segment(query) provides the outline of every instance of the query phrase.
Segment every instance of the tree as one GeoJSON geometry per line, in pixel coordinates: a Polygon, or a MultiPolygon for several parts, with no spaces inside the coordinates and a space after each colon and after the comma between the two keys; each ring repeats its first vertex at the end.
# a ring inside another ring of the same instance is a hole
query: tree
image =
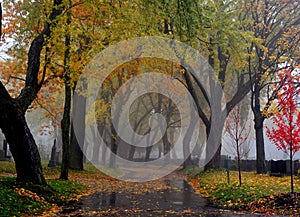
{"type": "Polygon", "coordinates": [[[299,33],[300,15],[299,11],[300,4],[296,2],[287,0],[280,1],[272,0],[244,0],[244,16],[249,18],[251,21],[246,29],[253,32],[258,41],[250,44],[248,51],[249,55],[248,60],[248,72],[251,83],[251,106],[254,116],[254,123],[256,143],[257,173],[266,173],[264,138],[263,126],[272,105],[272,101],[276,99],[277,93],[280,89],[280,85],[273,89],[273,79],[282,67],[282,63],[286,63],[288,59],[293,59],[295,49],[299,49],[298,46],[300,38],[299,33]]]}
{"type": "Polygon", "coordinates": [[[225,124],[225,136],[227,136],[231,143],[230,144],[234,149],[235,155],[236,153],[238,163],[239,183],[240,187],[242,185],[241,168],[241,160],[242,156],[246,153],[243,153],[243,146],[247,140],[250,133],[250,127],[247,122],[247,119],[243,121],[241,117],[242,117],[241,112],[241,106],[239,105],[230,111],[225,124]]]}
{"type": "MultiPolygon", "coordinates": [[[[214,90],[214,85],[218,82],[212,82],[211,86],[211,90],[204,90],[203,85],[199,83],[195,77],[189,72],[184,73],[184,78],[187,84],[187,88],[193,97],[197,106],[199,116],[205,125],[206,129],[207,139],[209,134],[214,134],[213,139],[210,144],[207,144],[206,153],[208,157],[205,169],[219,168],[220,164],[221,144],[221,137],[222,129],[217,132],[211,132],[212,128],[213,118],[220,120],[227,116],[230,109],[238,104],[247,94],[250,90],[250,81],[246,77],[244,72],[246,53],[246,48],[250,42],[254,40],[252,33],[248,31],[244,31],[243,27],[248,20],[239,20],[242,12],[240,3],[236,1],[223,1],[183,1],[173,2],[173,11],[169,11],[169,18],[174,27],[173,32],[175,37],[199,49],[200,53],[207,58],[208,62],[214,70],[215,76],[220,84],[226,95],[226,105],[223,109],[221,105],[222,98],[215,99],[215,104],[220,112],[216,112],[219,117],[212,117],[211,110],[212,112],[211,103],[209,97],[216,93],[209,92],[214,90]],[[206,111],[204,104],[210,106],[210,111],[206,111]],[[236,85],[232,89],[234,80],[236,85]],[[212,160],[208,158],[213,154],[212,160]],[[232,91],[227,91],[229,87],[232,91]],[[200,103],[201,98],[203,99],[200,103]]],[[[167,3],[170,4],[165,8],[170,8],[171,3],[167,3]]],[[[216,81],[215,77],[210,79],[216,81]]]]}
{"type": "MultiPolygon", "coordinates": [[[[92,56],[96,54],[111,43],[129,37],[137,36],[152,31],[151,25],[155,25],[146,21],[150,16],[144,16],[147,11],[138,7],[138,3],[134,1],[126,1],[115,4],[110,1],[89,1],[78,4],[68,1],[67,6],[68,10],[66,14],[66,20],[67,25],[63,27],[67,33],[64,46],[62,46],[66,52],[60,55],[64,60],[63,78],[65,83],[66,97],[64,117],[62,121],[62,127],[65,134],[63,143],[65,148],[65,158],[71,158],[63,160],[64,173],[67,174],[66,166],[70,166],[77,169],[83,169],[82,161],[83,159],[80,147],[83,148],[83,144],[78,144],[84,141],[76,141],[75,134],[72,130],[69,134],[71,98],[71,88],[74,91],[81,72],[92,56]],[[137,20],[146,25],[140,25],[132,20],[137,20]],[[77,156],[69,156],[68,151],[70,151],[77,156]],[[120,30],[119,26],[122,26],[122,34],[117,34],[120,30]]],[[[116,135],[112,137],[112,149],[115,154],[117,151],[117,143],[118,137],[116,135]]],[[[112,134],[115,134],[112,127],[112,134]]],[[[80,130],[84,131],[84,127],[80,130]]],[[[67,179],[67,175],[63,176],[67,179]]],[[[123,74],[121,77],[125,77],[123,74]]]]}
{"type": "MultiPolygon", "coordinates": [[[[132,160],[136,151],[142,152],[146,152],[145,160],[149,160],[150,154],[152,149],[153,141],[147,140],[148,147],[136,147],[122,140],[122,135],[120,138],[112,128],[111,119],[113,118],[108,114],[104,115],[103,113],[110,113],[112,99],[114,98],[118,104],[114,117],[113,117],[116,122],[120,121],[118,116],[128,105],[125,104],[132,95],[136,91],[140,91],[139,88],[135,89],[134,86],[130,86],[127,82],[131,79],[132,82],[137,82],[140,80],[135,81],[135,76],[142,75],[149,71],[158,71],[163,74],[173,75],[175,66],[170,67],[171,63],[165,60],[148,58],[140,58],[121,65],[115,70],[111,74],[104,82],[98,95],[97,116],[97,124],[102,132],[105,124],[111,127],[110,131],[112,139],[110,144],[113,154],[117,151],[119,156],[132,160]],[[119,88],[123,87],[123,85],[127,86],[124,91],[122,96],[114,95],[119,88]]],[[[150,92],[139,97],[131,106],[129,118],[129,122],[123,120],[119,123],[124,126],[118,129],[122,133],[122,129],[131,125],[133,129],[133,131],[141,135],[145,135],[154,129],[149,128],[149,119],[153,113],[151,112],[159,113],[165,117],[168,126],[167,127],[166,132],[162,132],[163,134],[162,139],[164,154],[168,156],[172,145],[171,141],[175,135],[171,135],[175,128],[180,127],[179,113],[173,102],[169,98],[157,93],[150,92]]],[[[155,88],[158,84],[161,89],[167,90],[171,86],[165,82],[159,83],[154,83],[158,81],[153,80],[151,83],[155,84],[155,88]]],[[[162,130],[155,128],[155,134],[162,130]]],[[[133,134],[132,140],[136,140],[136,134],[133,134]]],[[[140,83],[140,85],[145,85],[147,88],[147,83],[140,83]]],[[[98,153],[95,153],[95,160],[97,158],[98,153]]],[[[96,152],[100,149],[96,146],[96,152]]]]}
{"type": "Polygon", "coordinates": [[[55,21],[62,11],[61,4],[62,4],[61,0],[55,0],[53,7],[49,16],[49,20],[45,22],[42,30],[33,40],[28,51],[28,58],[26,74],[25,85],[18,97],[12,98],[1,81],[0,84],[0,127],[10,145],[10,148],[15,161],[17,176],[17,181],[22,182],[28,182],[45,185],[46,183],[43,175],[40,157],[35,141],[29,129],[24,116],[26,111],[36,97],[44,81],[44,70],[40,75],[40,68],[41,52],[52,32],[51,28],[55,25],[55,21]]]}
{"type": "Polygon", "coordinates": [[[299,106],[300,102],[299,95],[299,84],[300,80],[299,75],[293,75],[290,69],[285,69],[280,75],[280,85],[283,87],[281,92],[279,93],[277,97],[279,112],[272,116],[272,120],[275,127],[269,128],[267,126],[267,135],[272,142],[276,145],[277,149],[282,151],[288,155],[290,159],[290,176],[291,192],[294,193],[293,180],[293,162],[292,164],[293,157],[296,152],[300,151],[300,111],[299,106]]]}
{"type": "Polygon", "coordinates": [[[71,10],[72,4],[71,0],[69,0],[68,3],[69,8],[66,14],[66,18],[65,41],[64,64],[63,62],[64,69],[63,76],[65,87],[65,100],[63,118],[61,121],[62,135],[63,151],[62,156],[62,163],[61,170],[60,179],[64,179],[66,180],[68,179],[68,175],[70,156],[70,123],[71,103],[71,99],[72,83],[73,85],[71,78],[71,64],[70,60],[71,56],[71,33],[69,27],[72,21],[71,14],[72,16],[72,12],[71,10]]]}

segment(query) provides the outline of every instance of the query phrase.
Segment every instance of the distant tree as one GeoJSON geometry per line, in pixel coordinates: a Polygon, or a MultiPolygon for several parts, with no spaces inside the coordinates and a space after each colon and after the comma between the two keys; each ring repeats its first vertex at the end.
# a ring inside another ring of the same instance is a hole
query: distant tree
{"type": "Polygon", "coordinates": [[[229,144],[233,147],[234,151],[234,154],[236,154],[238,163],[239,181],[239,185],[242,186],[241,170],[240,161],[242,157],[245,153],[242,152],[246,149],[243,149],[243,145],[245,145],[250,133],[250,127],[248,123],[247,119],[243,121],[241,117],[241,106],[239,105],[230,111],[230,112],[225,123],[225,136],[228,136],[230,142],[229,144]]]}
{"type": "MultiPolygon", "coordinates": [[[[245,51],[249,43],[256,39],[251,32],[245,31],[244,26],[247,19],[239,20],[242,15],[243,11],[239,1],[227,1],[217,0],[215,1],[157,1],[165,3],[162,8],[165,8],[169,21],[169,29],[166,34],[173,34],[174,38],[186,43],[199,50],[200,54],[207,58],[208,62],[213,69],[217,80],[212,79],[219,82],[226,95],[226,107],[221,106],[221,99],[215,100],[215,109],[220,111],[215,113],[221,116],[216,118],[217,115],[211,115],[212,107],[209,96],[214,96],[213,89],[207,91],[193,74],[187,70],[183,70],[183,79],[187,85],[187,88],[194,100],[197,107],[198,114],[205,126],[207,137],[212,139],[207,145],[206,151],[207,161],[204,170],[215,169],[220,167],[222,125],[217,129],[212,125],[214,119],[223,120],[227,115],[230,107],[236,106],[247,94],[250,90],[250,82],[243,71],[245,66],[247,54],[245,51]],[[213,137],[207,136],[211,133],[213,137]]],[[[189,143],[188,138],[186,138],[185,144],[189,143]]]]}
{"type": "Polygon", "coordinates": [[[300,150],[300,112],[299,105],[300,101],[299,96],[299,85],[300,77],[292,74],[291,70],[287,69],[280,76],[280,85],[282,85],[283,89],[278,95],[277,102],[278,100],[279,112],[272,116],[272,120],[275,127],[269,128],[267,126],[267,135],[272,142],[276,145],[277,149],[282,151],[288,155],[289,155],[290,161],[291,190],[292,194],[294,192],[293,183],[293,166],[292,162],[294,154],[300,150]]]}

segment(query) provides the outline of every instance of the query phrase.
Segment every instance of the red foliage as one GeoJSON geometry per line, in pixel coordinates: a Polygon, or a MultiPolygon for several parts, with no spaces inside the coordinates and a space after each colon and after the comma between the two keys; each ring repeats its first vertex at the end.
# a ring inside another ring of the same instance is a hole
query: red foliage
{"type": "Polygon", "coordinates": [[[283,151],[288,154],[290,153],[290,149],[292,149],[293,154],[300,150],[300,111],[299,106],[300,102],[299,93],[299,76],[292,74],[291,70],[286,70],[280,74],[280,83],[278,84],[282,86],[282,91],[278,95],[279,112],[272,117],[272,120],[275,127],[269,128],[267,126],[267,135],[270,140],[275,144],[278,149],[283,151]]]}

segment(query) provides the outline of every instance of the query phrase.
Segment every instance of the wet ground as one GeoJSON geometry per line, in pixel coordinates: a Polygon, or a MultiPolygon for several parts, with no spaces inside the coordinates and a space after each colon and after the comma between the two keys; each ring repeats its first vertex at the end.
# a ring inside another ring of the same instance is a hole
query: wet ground
{"type": "Polygon", "coordinates": [[[101,180],[95,180],[94,187],[94,193],[81,199],[78,203],[71,207],[66,207],[60,214],[60,216],[142,216],[209,216],[219,216],[223,217],[228,216],[256,216],[258,215],[249,214],[216,208],[206,199],[197,194],[189,183],[183,178],[172,175],[162,179],[145,183],[137,183],[114,180],[101,180]]]}

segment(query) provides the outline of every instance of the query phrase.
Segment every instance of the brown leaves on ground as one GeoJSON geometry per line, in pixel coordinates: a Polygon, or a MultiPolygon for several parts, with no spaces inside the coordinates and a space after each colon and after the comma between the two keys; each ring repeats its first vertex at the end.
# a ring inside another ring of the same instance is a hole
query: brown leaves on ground
{"type": "Polygon", "coordinates": [[[37,193],[35,193],[29,190],[27,190],[23,188],[16,188],[15,191],[20,195],[25,197],[29,197],[33,199],[34,201],[39,202],[45,202],[45,199],[44,198],[37,195],[37,193]]]}
{"type": "Polygon", "coordinates": [[[254,213],[264,213],[268,215],[285,215],[300,216],[300,197],[299,193],[284,193],[286,194],[272,195],[262,198],[250,203],[247,207],[250,210],[254,213]]]}
{"type": "Polygon", "coordinates": [[[89,188],[89,193],[91,194],[97,192],[103,192],[110,193],[114,192],[117,193],[130,192],[133,194],[138,194],[154,192],[166,190],[170,188],[170,186],[166,185],[164,181],[162,181],[168,178],[164,178],[157,180],[149,182],[131,182],[120,180],[115,179],[111,177],[100,174],[83,174],[79,175],[77,174],[75,175],[70,175],[70,179],[75,180],[88,186],[89,188]]]}

